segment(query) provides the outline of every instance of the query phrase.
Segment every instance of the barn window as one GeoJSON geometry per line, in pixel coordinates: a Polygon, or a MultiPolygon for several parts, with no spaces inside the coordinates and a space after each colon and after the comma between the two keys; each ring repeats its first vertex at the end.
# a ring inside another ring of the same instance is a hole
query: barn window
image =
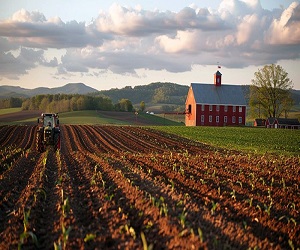
{"type": "Polygon", "coordinates": [[[212,111],[213,109],[212,105],[209,105],[209,111],[212,111]]]}
{"type": "Polygon", "coordinates": [[[205,106],[206,105],[202,104],[201,109],[203,112],[205,110],[205,106]]]}
{"type": "Polygon", "coordinates": [[[216,116],[216,123],[219,123],[219,116],[216,116]]]}
{"type": "Polygon", "coordinates": [[[226,104],[224,107],[224,111],[227,112],[228,110],[228,106],[226,104]]]}
{"type": "Polygon", "coordinates": [[[242,117],[239,117],[239,124],[243,123],[242,122],[242,117]]]}
{"type": "Polygon", "coordinates": [[[236,117],[234,115],[232,118],[232,123],[235,123],[236,121],[236,117]]]}
{"type": "Polygon", "coordinates": [[[224,123],[227,123],[227,116],[224,116],[224,123]]]}
{"type": "Polygon", "coordinates": [[[192,109],[192,105],[190,103],[188,106],[188,113],[191,114],[192,109]]]}
{"type": "Polygon", "coordinates": [[[209,122],[212,122],[212,116],[210,114],[209,118],[209,122]]]}
{"type": "Polygon", "coordinates": [[[201,115],[201,122],[204,123],[204,115],[201,115]]]}
{"type": "Polygon", "coordinates": [[[216,111],[219,111],[220,110],[220,106],[218,105],[216,105],[216,111]]]}
{"type": "Polygon", "coordinates": [[[233,106],[233,112],[236,112],[236,106],[233,106]]]}
{"type": "Polygon", "coordinates": [[[241,113],[243,109],[242,110],[242,106],[239,106],[239,112],[241,113]]]}

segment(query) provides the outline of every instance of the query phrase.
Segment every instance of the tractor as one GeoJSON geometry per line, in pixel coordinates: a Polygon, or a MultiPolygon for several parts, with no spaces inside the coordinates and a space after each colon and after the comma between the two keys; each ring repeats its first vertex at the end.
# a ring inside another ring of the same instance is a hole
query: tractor
{"type": "Polygon", "coordinates": [[[37,123],[38,121],[38,126],[36,136],[36,150],[39,152],[43,152],[46,150],[47,146],[53,146],[54,151],[56,151],[60,149],[60,137],[59,118],[58,114],[52,113],[42,113],[40,118],[38,118],[37,123]]]}

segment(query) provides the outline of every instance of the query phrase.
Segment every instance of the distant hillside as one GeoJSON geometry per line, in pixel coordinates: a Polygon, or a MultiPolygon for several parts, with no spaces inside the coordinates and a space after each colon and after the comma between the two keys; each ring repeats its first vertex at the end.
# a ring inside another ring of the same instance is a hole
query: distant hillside
{"type": "Polygon", "coordinates": [[[99,91],[100,94],[108,97],[115,103],[124,98],[130,100],[134,104],[139,104],[142,100],[146,103],[150,103],[155,104],[159,103],[161,104],[165,104],[184,105],[189,86],[166,82],[162,83],[163,82],[158,82],[145,85],[137,86],[135,87],[127,86],[121,89],[114,89],[99,91]]]}
{"type": "MultiPolygon", "coordinates": [[[[142,100],[146,103],[147,110],[149,107],[153,108],[157,107],[156,110],[162,111],[162,106],[172,106],[170,111],[174,110],[178,107],[184,108],[186,97],[188,92],[189,86],[176,84],[177,83],[168,83],[157,82],[151,84],[133,87],[129,86],[125,87],[121,89],[113,89],[100,91],[96,94],[98,94],[106,96],[111,99],[113,103],[117,103],[121,98],[129,99],[134,105],[138,106],[142,100]]],[[[292,90],[292,97],[295,103],[295,105],[300,106],[300,90],[292,90]]],[[[242,85],[245,98],[247,103],[249,103],[250,89],[250,85],[242,85]]]]}
{"type": "Polygon", "coordinates": [[[300,105],[300,90],[292,90],[292,99],[294,100],[295,104],[296,105],[300,105]]]}
{"type": "Polygon", "coordinates": [[[49,88],[41,87],[33,89],[29,89],[13,86],[3,85],[5,86],[0,86],[0,98],[3,99],[9,97],[31,97],[36,95],[45,94],[86,94],[94,92],[95,92],[99,91],[86,85],[82,83],[69,83],[61,87],[51,88],[49,88]]]}
{"type": "MultiPolygon", "coordinates": [[[[105,96],[112,100],[112,103],[117,103],[122,99],[129,99],[136,108],[139,108],[140,104],[143,100],[146,104],[146,110],[155,111],[183,111],[189,87],[190,86],[167,82],[157,82],[146,85],[142,85],[133,87],[129,86],[120,89],[116,88],[111,88],[113,89],[99,91],[82,83],[70,83],[58,88],[43,88],[27,89],[19,87],[9,86],[0,86],[0,99],[11,97],[30,97],[41,94],[83,94],[81,95],[89,94],[96,96],[105,96]]],[[[292,98],[294,99],[296,110],[299,110],[300,104],[300,90],[292,90],[292,98]]],[[[250,90],[248,84],[243,86],[244,93],[247,103],[249,102],[249,96],[250,90]]]]}
{"type": "Polygon", "coordinates": [[[12,86],[8,86],[4,85],[5,86],[0,86],[0,99],[4,99],[12,97],[28,97],[25,93],[26,89],[19,87],[12,86]]]}

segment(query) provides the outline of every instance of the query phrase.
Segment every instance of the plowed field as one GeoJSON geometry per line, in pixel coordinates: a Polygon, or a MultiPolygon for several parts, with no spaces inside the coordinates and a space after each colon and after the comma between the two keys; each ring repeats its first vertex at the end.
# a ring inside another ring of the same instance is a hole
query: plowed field
{"type": "Polygon", "coordinates": [[[49,249],[55,247],[63,249],[142,249],[148,247],[155,249],[294,249],[300,248],[300,189],[300,159],[296,157],[281,157],[266,155],[249,155],[212,148],[205,145],[145,128],[133,127],[74,125],[61,125],[61,151],[55,152],[50,148],[42,154],[35,151],[35,126],[0,126],[0,249],[49,249]]]}

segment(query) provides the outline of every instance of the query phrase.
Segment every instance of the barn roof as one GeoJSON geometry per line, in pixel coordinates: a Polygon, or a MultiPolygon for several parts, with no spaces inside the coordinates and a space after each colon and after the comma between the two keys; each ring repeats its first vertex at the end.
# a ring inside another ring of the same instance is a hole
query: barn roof
{"type": "Polygon", "coordinates": [[[281,125],[295,125],[300,126],[299,120],[297,118],[293,119],[295,118],[277,118],[272,117],[268,118],[268,120],[270,124],[274,124],[274,123],[277,119],[278,124],[281,125]]]}
{"type": "Polygon", "coordinates": [[[229,105],[246,106],[246,101],[244,95],[243,90],[241,85],[231,85],[223,84],[220,86],[215,86],[214,84],[196,83],[191,83],[191,87],[193,91],[195,102],[198,104],[202,103],[203,104],[229,105]]]}

